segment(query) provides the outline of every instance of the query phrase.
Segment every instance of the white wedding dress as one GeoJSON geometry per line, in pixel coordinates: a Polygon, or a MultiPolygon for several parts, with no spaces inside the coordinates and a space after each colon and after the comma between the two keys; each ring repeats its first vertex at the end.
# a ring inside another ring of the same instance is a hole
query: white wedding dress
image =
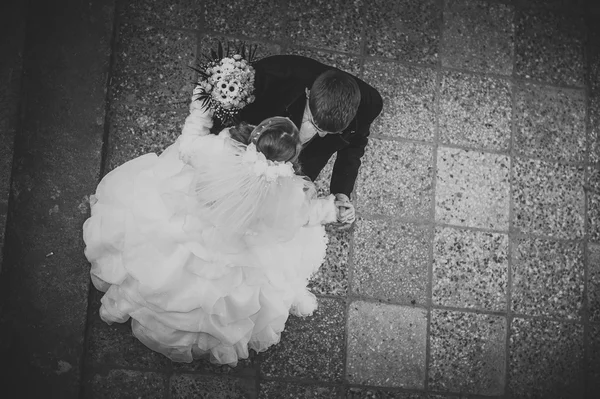
{"type": "Polygon", "coordinates": [[[285,223],[265,222],[266,218],[250,221],[247,231],[231,234],[220,228],[209,212],[195,200],[194,193],[203,183],[201,175],[237,150],[226,129],[217,136],[208,134],[213,121],[196,100],[192,102],[182,135],[159,156],[153,153],[138,157],[113,170],[103,178],[91,200],[91,216],[83,226],[85,254],[91,265],[91,278],[96,288],[104,292],[99,316],[107,323],[126,322],[131,316],[133,334],[148,347],[178,362],[190,362],[196,357],[209,354],[212,362],[232,365],[249,356],[249,349],[261,352],[278,342],[289,314],[308,316],[317,308],[316,298],[307,289],[308,279],[324,261],[327,238],[322,224],[335,221],[334,196],[318,199],[307,193],[307,182],[298,176],[291,177],[285,193],[285,223]]]}

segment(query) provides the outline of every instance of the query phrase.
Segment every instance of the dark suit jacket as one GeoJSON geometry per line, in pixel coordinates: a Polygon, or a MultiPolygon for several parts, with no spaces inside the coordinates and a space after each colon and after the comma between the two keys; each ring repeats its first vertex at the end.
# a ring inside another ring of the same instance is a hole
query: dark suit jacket
{"type": "MultiPolygon", "coordinates": [[[[291,55],[278,55],[261,59],[253,64],[256,71],[255,82],[255,102],[244,108],[239,115],[240,120],[253,124],[257,124],[268,117],[277,116],[287,116],[300,128],[306,101],[305,88],[310,89],[316,78],[328,69],[337,69],[306,57],[291,55]]],[[[337,157],[333,170],[330,186],[330,190],[332,194],[342,193],[349,196],[353,190],[370,131],[370,125],[381,112],[383,103],[382,98],[376,90],[358,78],[354,77],[360,87],[361,101],[356,116],[349,126],[342,134],[328,135],[322,138],[317,135],[303,149],[300,156],[300,163],[303,173],[314,181],[333,154],[337,152],[337,157]]]]}

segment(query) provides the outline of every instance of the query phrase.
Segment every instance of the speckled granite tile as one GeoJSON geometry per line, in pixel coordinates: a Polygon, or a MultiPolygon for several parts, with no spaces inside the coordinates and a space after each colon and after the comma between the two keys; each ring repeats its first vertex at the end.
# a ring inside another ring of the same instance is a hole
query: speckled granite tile
{"type": "Polygon", "coordinates": [[[358,295],[394,301],[425,305],[428,275],[429,253],[429,248],[431,237],[431,231],[428,227],[411,224],[404,224],[381,220],[374,221],[370,220],[358,219],[355,234],[353,277],[351,285],[351,291],[358,295]]]}
{"type": "Polygon", "coordinates": [[[515,116],[516,125],[514,141],[514,149],[521,155],[551,160],[581,162],[585,160],[586,147],[585,102],[583,90],[573,90],[561,89],[537,85],[528,84],[515,86],[516,103],[515,116]]]}
{"type": "Polygon", "coordinates": [[[215,32],[224,33],[230,35],[242,35],[256,39],[263,38],[277,40],[282,37],[284,28],[283,8],[281,2],[277,0],[231,0],[227,1],[215,0],[204,0],[204,18],[205,24],[204,29],[215,32]]]}
{"type": "Polygon", "coordinates": [[[285,52],[288,54],[299,55],[311,58],[323,63],[337,68],[356,76],[358,76],[360,72],[360,61],[357,56],[310,49],[298,47],[291,47],[285,52]]]}
{"type": "Polygon", "coordinates": [[[392,2],[385,0],[373,0],[366,3],[365,11],[366,23],[369,28],[366,30],[367,50],[368,55],[392,58],[418,63],[434,64],[438,58],[440,35],[441,13],[441,2],[434,0],[400,0],[392,2]]]}
{"type": "Polygon", "coordinates": [[[89,367],[114,367],[162,370],[168,369],[170,363],[169,359],[162,355],[149,349],[132,335],[130,322],[108,325],[100,319],[99,312],[102,297],[104,293],[93,288],[90,294],[90,311],[88,315],[89,328],[87,337],[88,345],[85,356],[85,364],[89,367]]]}
{"type": "Polygon", "coordinates": [[[433,141],[435,129],[435,107],[436,73],[433,69],[401,66],[393,62],[367,61],[364,68],[364,80],[378,90],[383,99],[383,111],[372,124],[371,132],[393,137],[401,137],[415,140],[428,141],[433,141]]]}
{"type": "Polygon", "coordinates": [[[508,230],[509,192],[509,178],[510,158],[506,156],[452,148],[439,147],[437,157],[437,176],[435,218],[439,222],[464,226],[504,230],[508,230]]]}
{"type": "Polygon", "coordinates": [[[577,86],[583,86],[584,72],[583,46],[585,25],[582,19],[575,17],[536,10],[522,10],[517,11],[515,58],[516,56],[515,68],[518,76],[529,78],[544,82],[577,86]]]}
{"type": "Polygon", "coordinates": [[[244,42],[248,46],[252,46],[256,45],[256,49],[255,60],[274,55],[281,54],[281,45],[275,43],[271,43],[258,40],[247,40],[243,41],[239,39],[227,36],[216,34],[206,34],[201,37],[199,44],[199,61],[203,63],[204,56],[209,54],[212,49],[216,50],[219,42],[226,47],[228,44],[234,50],[236,46],[240,46],[244,42]]]}
{"type": "Polygon", "coordinates": [[[441,310],[433,310],[431,315],[430,344],[429,386],[431,390],[449,391],[458,391],[466,393],[489,395],[503,395],[505,380],[505,361],[506,319],[502,316],[498,316],[441,310]]]}
{"type": "MultiPolygon", "coordinates": [[[[600,88],[599,92],[589,97],[588,105],[589,115],[588,140],[588,161],[600,166],[600,88]]],[[[600,74],[599,79],[600,81],[600,74]]]]}
{"type": "Polygon", "coordinates": [[[357,180],[356,197],[356,205],[359,212],[366,214],[374,214],[423,219],[429,218],[432,195],[433,166],[433,150],[432,146],[386,140],[370,139],[357,180]]]}
{"type": "Polygon", "coordinates": [[[151,350],[144,345],[136,338],[132,335],[130,322],[122,324],[116,323],[110,326],[102,321],[98,318],[94,318],[91,324],[88,339],[89,342],[86,355],[86,362],[93,365],[160,370],[166,370],[169,366],[170,362],[168,358],[158,353],[151,350]]]}
{"type": "Polygon", "coordinates": [[[450,0],[445,2],[443,38],[441,50],[442,66],[465,69],[480,72],[488,72],[507,75],[512,75],[514,47],[514,8],[510,5],[470,0],[450,0]]]}
{"type": "Polygon", "coordinates": [[[84,399],[106,399],[104,398],[119,399],[141,398],[148,399],[160,399],[164,398],[167,384],[167,375],[151,372],[142,372],[138,371],[113,369],[104,374],[97,373],[90,377],[84,389],[84,399]]]}
{"type": "Polygon", "coordinates": [[[259,374],[259,367],[256,361],[257,353],[250,349],[248,359],[240,359],[236,367],[231,367],[228,365],[220,365],[211,363],[207,354],[203,357],[195,359],[190,363],[173,362],[171,363],[173,371],[176,373],[198,372],[206,374],[219,375],[224,375],[238,377],[256,378],[259,374]]]}
{"type": "Polygon", "coordinates": [[[188,29],[200,29],[202,25],[202,3],[194,0],[138,0],[132,1],[120,2],[118,9],[118,15],[121,20],[135,22],[142,25],[166,25],[172,27],[188,29]]]}
{"type": "MultiPolygon", "coordinates": [[[[596,323],[600,322],[600,245],[596,244],[588,243],[587,249],[588,263],[588,283],[587,290],[589,317],[590,322],[594,322],[596,323]]],[[[598,371],[600,372],[600,362],[598,371]]]]}
{"type": "Polygon", "coordinates": [[[244,398],[255,398],[257,393],[256,390],[256,382],[252,379],[247,379],[210,376],[211,375],[183,374],[174,374],[170,380],[170,398],[174,399],[201,398],[221,398],[225,399],[244,398]]]}
{"type": "Polygon", "coordinates": [[[290,316],[287,321],[285,329],[282,333],[280,342],[259,355],[262,375],[266,377],[289,377],[319,381],[336,382],[341,381],[343,370],[343,347],[345,339],[344,302],[340,300],[328,298],[319,298],[319,308],[312,316],[305,318],[290,316]]]}
{"type": "Polygon", "coordinates": [[[588,167],[587,171],[586,192],[587,204],[588,236],[591,241],[600,242],[600,165],[593,167],[588,167]]]}
{"type": "MultiPolygon", "coordinates": [[[[219,42],[225,47],[229,45],[232,50],[235,50],[236,46],[240,46],[243,41],[239,39],[221,35],[212,35],[206,34],[200,39],[199,50],[200,57],[198,57],[200,62],[204,62],[206,55],[210,54],[210,50],[216,50],[219,42]]],[[[256,53],[254,59],[256,61],[262,58],[269,57],[269,56],[281,54],[281,45],[274,43],[269,43],[257,40],[245,40],[244,42],[248,46],[256,46],[256,53]]]]}
{"type": "Polygon", "coordinates": [[[583,248],[581,244],[557,242],[538,239],[514,239],[512,245],[512,269],[511,308],[514,313],[536,316],[544,316],[565,319],[579,319],[583,304],[584,286],[584,271],[583,248]]]}
{"type": "Polygon", "coordinates": [[[476,308],[500,311],[504,311],[506,307],[506,301],[508,270],[508,238],[506,234],[459,230],[452,228],[436,228],[434,241],[432,294],[432,299],[435,304],[454,307],[469,308],[476,308]]]}
{"type": "Polygon", "coordinates": [[[350,304],[348,319],[347,377],[349,382],[355,384],[412,388],[423,389],[425,377],[425,364],[427,313],[424,309],[385,304],[357,301],[350,304]]]}
{"type": "Polygon", "coordinates": [[[361,34],[364,21],[361,17],[361,10],[363,6],[363,0],[346,1],[342,0],[331,0],[327,1],[315,0],[294,0],[288,2],[288,20],[285,28],[286,36],[291,37],[292,41],[297,44],[334,50],[356,53],[360,53],[361,34]]]}
{"type": "Polygon", "coordinates": [[[318,294],[340,296],[346,296],[348,289],[348,265],[350,241],[351,234],[350,230],[338,230],[336,226],[332,225],[327,225],[325,227],[329,241],[324,263],[309,281],[309,287],[313,293],[318,294]]]}
{"type": "Polygon", "coordinates": [[[185,119],[189,113],[189,108],[187,104],[174,105],[161,109],[121,104],[116,104],[109,114],[108,166],[110,170],[137,156],[152,152],[160,153],[175,141],[181,133],[185,119]]]}
{"type": "Polygon", "coordinates": [[[258,399],[279,399],[288,398],[293,399],[300,398],[323,399],[342,398],[342,388],[337,386],[303,385],[285,382],[271,381],[262,381],[260,385],[258,399]]]}
{"type": "Polygon", "coordinates": [[[572,323],[562,323],[545,320],[535,320],[516,318],[511,322],[511,329],[509,355],[509,376],[508,393],[510,397],[527,398],[577,398],[583,383],[579,379],[582,374],[581,363],[583,349],[582,340],[583,330],[581,325],[572,323]]]}
{"type": "Polygon", "coordinates": [[[512,106],[511,101],[511,85],[509,81],[493,78],[450,71],[446,71],[443,75],[441,92],[439,122],[441,142],[471,147],[498,150],[507,150],[510,142],[512,106]]]}
{"type": "Polygon", "coordinates": [[[600,325],[596,324],[591,324],[589,328],[589,344],[588,349],[590,350],[586,353],[587,363],[587,392],[586,398],[594,398],[600,388],[600,325]]]}
{"type": "Polygon", "coordinates": [[[157,105],[176,102],[185,102],[191,95],[194,85],[194,71],[189,67],[195,64],[196,38],[193,33],[159,28],[142,27],[126,23],[120,25],[115,54],[115,62],[110,88],[110,98],[114,101],[136,102],[148,105],[157,105]]]}
{"type": "Polygon", "coordinates": [[[584,170],[580,167],[545,162],[537,160],[529,160],[518,158],[513,158],[513,172],[512,193],[513,215],[512,226],[524,233],[531,233],[545,235],[560,238],[575,238],[583,236],[584,218],[584,204],[585,200],[583,188],[584,180],[584,170]]]}
{"type": "Polygon", "coordinates": [[[348,399],[428,399],[427,393],[421,392],[402,392],[386,390],[382,389],[366,388],[359,388],[353,387],[348,389],[345,398],[348,399]]]}

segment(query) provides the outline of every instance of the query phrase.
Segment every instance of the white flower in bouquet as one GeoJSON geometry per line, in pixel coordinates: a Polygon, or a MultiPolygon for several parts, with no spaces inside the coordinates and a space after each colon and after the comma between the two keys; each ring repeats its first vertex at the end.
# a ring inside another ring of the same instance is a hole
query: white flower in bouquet
{"type": "Polygon", "coordinates": [[[231,122],[239,111],[249,104],[255,101],[254,91],[255,71],[251,64],[253,62],[256,51],[256,46],[247,46],[243,44],[236,49],[237,53],[231,55],[229,46],[225,50],[219,42],[218,51],[212,51],[207,63],[203,64],[199,69],[195,69],[199,75],[198,85],[200,92],[194,91],[194,96],[203,102],[204,106],[213,110],[215,117],[224,121],[231,122]]]}

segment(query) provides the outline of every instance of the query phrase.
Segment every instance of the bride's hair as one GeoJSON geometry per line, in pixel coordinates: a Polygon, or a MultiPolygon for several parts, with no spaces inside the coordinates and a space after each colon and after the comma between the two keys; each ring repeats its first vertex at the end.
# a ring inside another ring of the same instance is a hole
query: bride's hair
{"type": "Polygon", "coordinates": [[[229,129],[231,138],[246,145],[254,143],[258,151],[262,153],[268,160],[282,162],[290,162],[293,166],[295,171],[299,172],[300,168],[298,162],[298,158],[301,147],[298,130],[292,121],[287,118],[279,117],[274,117],[266,119],[257,125],[256,127],[243,122],[229,129]]]}

